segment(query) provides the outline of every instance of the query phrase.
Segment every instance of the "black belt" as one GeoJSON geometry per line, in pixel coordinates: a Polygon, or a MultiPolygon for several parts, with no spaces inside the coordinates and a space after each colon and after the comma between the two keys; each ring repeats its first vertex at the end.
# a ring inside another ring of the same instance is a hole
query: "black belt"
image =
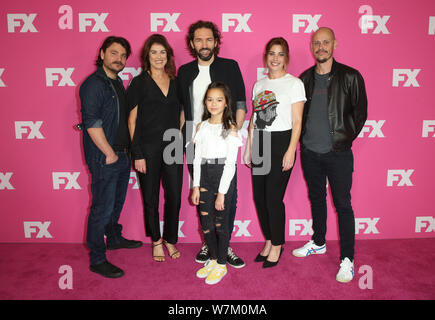
{"type": "Polygon", "coordinates": [[[202,158],[201,164],[225,164],[226,158],[216,158],[210,159],[202,158]]]}
{"type": "Polygon", "coordinates": [[[127,153],[129,152],[129,148],[127,147],[113,147],[113,150],[116,152],[123,153],[127,153]]]}

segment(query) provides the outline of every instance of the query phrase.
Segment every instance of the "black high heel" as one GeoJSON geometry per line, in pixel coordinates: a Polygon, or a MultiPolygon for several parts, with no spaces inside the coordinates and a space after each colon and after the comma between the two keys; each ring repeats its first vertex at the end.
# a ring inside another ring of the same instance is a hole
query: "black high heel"
{"type": "Polygon", "coordinates": [[[285,248],[281,247],[280,254],[278,260],[275,262],[268,261],[267,258],[264,262],[262,267],[264,268],[268,268],[273,267],[277,265],[280,259],[281,255],[284,250],[284,249],[285,248]]]}
{"type": "Polygon", "coordinates": [[[264,256],[259,253],[254,260],[254,262],[262,262],[266,261],[267,257],[268,256],[264,256]]]}

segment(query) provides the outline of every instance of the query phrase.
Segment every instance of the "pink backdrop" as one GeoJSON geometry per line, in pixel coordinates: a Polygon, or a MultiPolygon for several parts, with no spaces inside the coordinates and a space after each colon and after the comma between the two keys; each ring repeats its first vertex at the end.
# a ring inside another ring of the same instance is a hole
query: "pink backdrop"
{"type": "MultiPolygon", "coordinates": [[[[140,65],[138,55],[146,37],[155,32],[162,33],[167,37],[175,51],[177,67],[191,60],[184,41],[189,24],[199,19],[213,20],[223,32],[222,56],[237,60],[244,76],[249,109],[246,120],[251,114],[250,100],[253,84],[263,73],[262,52],[267,41],[273,36],[284,36],[291,46],[290,74],[298,75],[314,63],[309,47],[311,31],[321,26],[330,26],[335,30],[338,44],[335,56],[338,61],[357,68],[365,78],[369,103],[368,120],[360,137],[354,142],[355,167],[352,197],[356,220],[357,239],[435,237],[435,217],[433,185],[435,178],[435,110],[433,101],[435,34],[435,2],[431,0],[418,0],[413,3],[404,0],[340,1],[242,1],[223,0],[204,3],[202,8],[193,2],[172,0],[155,2],[132,0],[125,2],[106,0],[77,0],[63,8],[64,1],[43,1],[17,0],[2,2],[0,10],[0,31],[2,42],[0,53],[0,135],[2,143],[0,162],[0,205],[2,221],[0,225],[0,242],[84,242],[89,202],[89,174],[84,161],[80,132],[74,130],[72,126],[80,121],[79,85],[95,69],[93,65],[99,47],[106,36],[114,34],[126,37],[131,42],[133,53],[123,74],[126,87],[140,65]]],[[[298,157],[285,197],[286,209],[286,240],[310,239],[310,207],[298,157]]],[[[235,228],[232,241],[263,241],[253,202],[250,171],[239,161],[238,177],[239,197],[235,228]]],[[[141,197],[133,172],[121,221],[125,237],[145,240],[141,197]]],[[[188,175],[185,169],[182,207],[180,215],[180,242],[200,242],[195,208],[189,204],[188,175]]],[[[328,239],[338,239],[336,217],[329,195],[328,239]]]]}

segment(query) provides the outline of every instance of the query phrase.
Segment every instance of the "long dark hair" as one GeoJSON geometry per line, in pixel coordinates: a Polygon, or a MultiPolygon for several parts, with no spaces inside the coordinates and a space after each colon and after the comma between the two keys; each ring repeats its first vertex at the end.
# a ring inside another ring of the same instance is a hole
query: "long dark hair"
{"type": "Polygon", "coordinates": [[[237,126],[235,120],[235,116],[233,112],[231,107],[232,103],[231,98],[231,94],[230,90],[227,85],[222,82],[217,81],[211,83],[207,88],[206,92],[203,99],[204,113],[203,111],[202,122],[212,117],[206,106],[206,102],[208,93],[211,89],[221,89],[224,95],[227,107],[224,110],[222,117],[223,131],[222,133],[223,137],[226,137],[233,126],[237,126]]]}
{"type": "Polygon", "coordinates": [[[163,35],[157,34],[153,34],[147,38],[141,52],[142,72],[147,72],[151,73],[150,67],[149,56],[152,45],[157,43],[161,45],[165,48],[167,57],[167,62],[165,66],[165,71],[171,79],[175,79],[176,69],[174,59],[174,55],[172,47],[169,44],[167,40],[163,35]]]}
{"type": "Polygon", "coordinates": [[[104,41],[102,45],[98,51],[98,55],[97,59],[95,63],[96,66],[100,67],[103,65],[103,61],[101,58],[101,54],[100,56],[101,51],[105,52],[107,48],[111,46],[113,43],[117,43],[121,45],[126,51],[127,59],[130,55],[131,53],[131,48],[129,43],[125,38],[116,36],[108,36],[104,41]]]}
{"type": "Polygon", "coordinates": [[[221,39],[221,33],[215,23],[208,21],[199,20],[189,26],[188,33],[186,37],[186,42],[188,50],[192,57],[197,58],[197,53],[194,48],[192,48],[190,43],[194,38],[194,34],[197,29],[204,28],[209,29],[212,31],[215,42],[216,40],[216,45],[214,49],[214,55],[218,55],[220,49],[221,39]]]}

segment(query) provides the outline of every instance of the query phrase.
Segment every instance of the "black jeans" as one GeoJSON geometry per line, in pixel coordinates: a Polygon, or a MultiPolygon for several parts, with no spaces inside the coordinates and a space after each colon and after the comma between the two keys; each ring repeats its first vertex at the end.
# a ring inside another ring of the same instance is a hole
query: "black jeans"
{"type": "MultiPolygon", "coordinates": [[[[234,228],[234,224],[237,208],[237,200],[238,196],[237,185],[237,165],[235,174],[234,183],[235,185],[231,203],[230,206],[230,211],[228,215],[228,226],[229,240],[231,240],[232,233],[234,228]]],[[[188,168],[190,175],[190,177],[193,177],[193,166],[192,164],[188,164],[188,168]]],[[[199,213],[199,208],[198,210],[198,215],[199,213]]]]}
{"type": "Polygon", "coordinates": [[[264,236],[266,240],[271,240],[273,246],[277,246],[285,243],[285,206],[283,200],[292,169],[282,172],[282,162],[284,155],[288,148],[291,137],[291,130],[276,132],[268,132],[259,130],[254,132],[253,144],[258,144],[260,156],[265,157],[269,156],[271,158],[260,163],[255,163],[252,161],[253,172],[252,176],[254,200],[261,228],[264,236]],[[260,174],[255,174],[254,169],[264,165],[268,160],[270,164],[270,170],[260,174]],[[264,152],[264,146],[270,142],[271,153],[264,152]]]}
{"type": "Polygon", "coordinates": [[[215,203],[224,166],[224,164],[208,163],[201,164],[200,191],[200,201],[199,206],[201,227],[203,232],[205,241],[209,249],[210,259],[217,259],[218,264],[226,264],[227,258],[227,254],[229,243],[228,218],[231,211],[231,206],[235,190],[235,182],[236,180],[235,175],[230,183],[230,187],[225,195],[224,210],[221,211],[215,210],[215,203]]]}
{"type": "Polygon", "coordinates": [[[95,162],[88,165],[91,175],[91,184],[92,202],[88,219],[87,230],[87,244],[90,250],[90,259],[91,265],[103,263],[106,259],[106,246],[104,242],[104,234],[107,238],[107,244],[118,244],[121,240],[121,233],[122,227],[118,222],[125,200],[130,174],[131,162],[128,153],[117,152],[118,160],[112,164],[106,165],[95,162]]]}
{"type": "Polygon", "coordinates": [[[325,242],[327,217],[326,192],[326,178],[328,178],[329,185],[334,203],[338,216],[338,221],[341,252],[341,260],[347,257],[352,261],[354,257],[355,231],[355,224],[354,213],[351,204],[351,193],[353,166],[354,161],[353,154],[351,149],[341,152],[330,152],[323,154],[316,153],[303,147],[301,151],[301,161],[304,174],[307,184],[312,213],[313,223],[313,239],[316,245],[323,245],[325,242]]]}
{"type": "Polygon", "coordinates": [[[146,174],[138,172],[138,176],[144,205],[145,228],[146,236],[151,237],[152,241],[156,242],[161,238],[159,214],[159,205],[160,181],[162,181],[165,202],[164,205],[164,216],[163,239],[169,243],[176,244],[178,240],[179,213],[181,205],[181,196],[183,172],[183,164],[166,164],[163,158],[163,147],[152,153],[152,155],[146,156],[146,174]]]}

